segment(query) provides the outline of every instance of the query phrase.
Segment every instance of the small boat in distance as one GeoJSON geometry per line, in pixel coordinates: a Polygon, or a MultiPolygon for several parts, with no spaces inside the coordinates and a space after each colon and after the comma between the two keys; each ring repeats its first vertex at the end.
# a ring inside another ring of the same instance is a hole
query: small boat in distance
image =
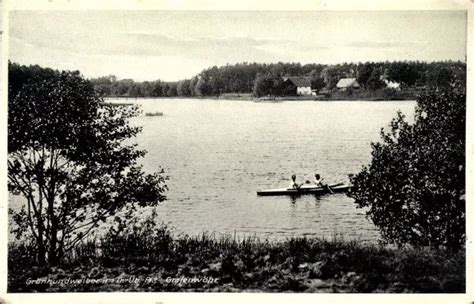
{"type": "Polygon", "coordinates": [[[262,196],[270,196],[285,195],[296,196],[304,194],[327,194],[339,192],[345,192],[349,191],[352,186],[347,184],[341,183],[329,184],[330,190],[326,187],[321,187],[313,185],[308,184],[304,185],[297,189],[293,188],[282,188],[261,190],[257,191],[257,195],[262,196]]]}
{"type": "Polygon", "coordinates": [[[163,113],[161,112],[157,112],[151,113],[153,112],[147,112],[146,114],[145,112],[145,116],[163,116],[163,113]]]}
{"type": "Polygon", "coordinates": [[[135,104],[132,103],[127,103],[119,102],[121,103],[111,102],[103,102],[102,104],[106,106],[114,107],[118,107],[131,106],[135,104]]]}

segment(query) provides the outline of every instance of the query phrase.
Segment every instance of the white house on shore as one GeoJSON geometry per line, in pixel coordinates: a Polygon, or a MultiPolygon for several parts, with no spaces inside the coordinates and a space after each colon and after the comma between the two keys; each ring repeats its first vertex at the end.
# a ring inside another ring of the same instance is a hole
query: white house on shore
{"type": "Polygon", "coordinates": [[[336,85],[337,89],[343,91],[347,90],[349,88],[358,89],[360,88],[360,84],[357,82],[356,78],[341,78],[336,85]]]}
{"type": "Polygon", "coordinates": [[[310,95],[312,94],[311,85],[311,80],[309,77],[299,76],[293,76],[289,77],[282,77],[285,82],[287,81],[291,82],[295,87],[296,85],[296,94],[299,95],[310,95]]]}
{"type": "Polygon", "coordinates": [[[400,83],[386,80],[387,79],[382,80],[385,82],[387,88],[392,88],[396,90],[400,90],[400,83]]]}

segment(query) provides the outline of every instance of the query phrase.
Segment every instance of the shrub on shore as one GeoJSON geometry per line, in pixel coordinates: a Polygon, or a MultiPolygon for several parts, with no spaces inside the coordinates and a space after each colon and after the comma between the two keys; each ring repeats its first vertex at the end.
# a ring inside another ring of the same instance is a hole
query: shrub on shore
{"type": "Polygon", "coordinates": [[[418,97],[413,124],[408,123],[401,112],[392,120],[389,130],[381,130],[381,142],[372,143],[372,162],[351,179],[353,187],[349,193],[359,208],[368,207],[367,216],[380,231],[383,239],[390,243],[409,244],[421,246],[444,247],[455,251],[464,247],[466,235],[465,184],[466,103],[465,86],[461,83],[446,90],[432,90],[418,97]]]}

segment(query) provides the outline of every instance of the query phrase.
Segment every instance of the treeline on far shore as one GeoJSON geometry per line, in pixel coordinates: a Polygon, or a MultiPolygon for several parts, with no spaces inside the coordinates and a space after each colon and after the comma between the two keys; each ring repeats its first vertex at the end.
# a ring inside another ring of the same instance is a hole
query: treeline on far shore
{"type": "Polygon", "coordinates": [[[131,79],[118,79],[113,75],[90,79],[97,93],[104,97],[216,97],[228,94],[250,94],[256,97],[277,97],[297,95],[296,88],[289,88],[285,78],[295,76],[304,77],[310,81],[313,94],[322,94],[329,98],[334,97],[342,98],[353,95],[362,97],[366,96],[401,99],[413,97],[421,90],[428,87],[448,87],[454,82],[466,83],[466,66],[465,62],[455,61],[431,62],[408,61],[398,62],[381,62],[347,63],[332,65],[316,64],[282,63],[263,64],[259,63],[241,63],[219,67],[215,66],[204,70],[190,79],[173,82],[159,80],[138,82],[131,79]],[[359,91],[348,90],[342,93],[336,86],[341,78],[355,78],[360,86],[359,91]],[[395,84],[396,88],[392,88],[389,84],[395,84]]]}

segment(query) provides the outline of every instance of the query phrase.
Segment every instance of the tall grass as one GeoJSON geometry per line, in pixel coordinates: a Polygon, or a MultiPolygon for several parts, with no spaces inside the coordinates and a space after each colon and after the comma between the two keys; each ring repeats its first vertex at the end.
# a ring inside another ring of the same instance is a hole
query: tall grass
{"type": "Polygon", "coordinates": [[[166,226],[150,227],[134,228],[120,232],[110,233],[79,245],[65,256],[62,264],[52,269],[36,264],[33,258],[35,251],[32,243],[11,244],[9,248],[9,291],[69,291],[71,287],[78,291],[121,290],[125,288],[131,290],[173,291],[188,290],[200,291],[211,290],[237,291],[242,290],[327,292],[465,292],[465,255],[463,251],[455,254],[442,251],[415,249],[391,249],[378,245],[363,244],[359,241],[348,241],[337,239],[290,238],[279,243],[252,237],[239,239],[229,235],[217,237],[213,234],[203,234],[199,236],[174,236],[166,226]],[[87,277],[92,274],[96,277],[109,277],[114,275],[157,276],[161,278],[183,276],[211,276],[219,279],[218,283],[180,286],[158,282],[150,286],[65,286],[27,286],[24,282],[26,278],[57,276],[59,272],[63,276],[87,277]]]}

